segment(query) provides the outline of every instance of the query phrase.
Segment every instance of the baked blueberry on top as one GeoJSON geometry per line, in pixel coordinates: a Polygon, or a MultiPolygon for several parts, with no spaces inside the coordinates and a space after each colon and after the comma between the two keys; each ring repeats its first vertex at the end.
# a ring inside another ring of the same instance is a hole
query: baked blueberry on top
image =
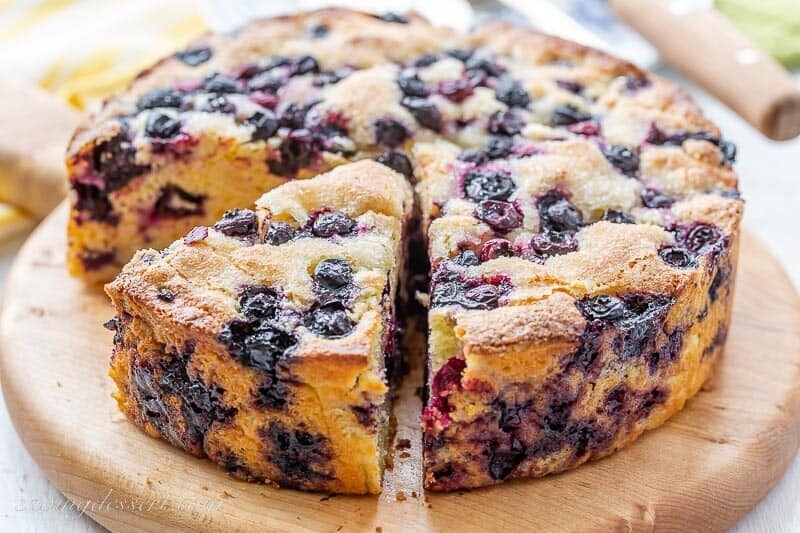
{"type": "Polygon", "coordinates": [[[199,238],[178,240],[162,252],[141,250],[107,289],[118,312],[112,326],[117,330],[111,373],[118,387],[116,397],[123,412],[146,431],[196,455],[207,457],[238,477],[303,489],[372,494],[380,490],[389,418],[390,371],[398,354],[392,349],[395,324],[395,296],[399,294],[398,263],[401,236],[411,211],[411,190],[404,177],[377,162],[365,161],[338,168],[316,178],[284,185],[261,197],[256,210],[232,209],[199,238]],[[318,213],[335,213],[360,231],[321,236],[310,219],[318,213]],[[287,228],[293,228],[289,239],[277,236],[287,228]]]}
{"type": "Polygon", "coordinates": [[[108,290],[118,310],[113,368],[121,409],[143,429],[195,454],[207,456],[239,477],[299,488],[347,492],[377,492],[379,487],[397,328],[394,298],[404,280],[427,306],[428,337],[426,399],[422,415],[425,486],[431,490],[458,490],[558,472],[612,453],[664,422],[698,391],[718,359],[728,330],[742,207],[734,170],[735,148],[682,91],[666,81],[595,50],[498,22],[465,33],[434,27],[415,14],[374,16],[336,8],[254,22],[234,34],[208,36],[156,65],[106,105],[75,136],[67,157],[71,190],[68,261],[72,272],[90,281],[107,280],[134,256],[108,290]],[[416,189],[418,204],[411,209],[411,183],[416,189]]]}

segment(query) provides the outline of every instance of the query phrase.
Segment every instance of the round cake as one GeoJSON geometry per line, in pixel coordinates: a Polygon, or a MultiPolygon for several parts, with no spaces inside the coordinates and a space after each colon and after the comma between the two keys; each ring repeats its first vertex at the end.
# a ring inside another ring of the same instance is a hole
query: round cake
{"type": "Polygon", "coordinates": [[[737,152],[681,89],[632,65],[592,49],[499,22],[465,33],[432,26],[415,14],[376,16],[337,8],[257,21],[232,34],[207,36],[147,70],[76,133],[67,156],[73,208],[68,229],[70,270],[90,282],[110,280],[135,253],[135,259],[107,289],[117,309],[113,374],[122,411],[151,434],[213,460],[238,476],[313,490],[377,492],[385,448],[393,358],[385,342],[400,314],[415,311],[408,294],[427,307],[428,341],[423,426],[425,487],[434,490],[454,490],[555,473],[612,453],[663,422],[699,390],[722,353],[730,318],[742,208],[732,164],[737,152]],[[361,241],[386,232],[358,219],[393,218],[388,244],[363,246],[361,241]],[[344,275],[355,289],[317,299],[319,286],[344,275]],[[246,210],[264,193],[263,212],[280,212],[279,226],[246,210]],[[314,223],[332,218],[335,230],[314,233],[314,223]],[[414,207],[400,177],[415,186],[414,207]],[[357,374],[337,372],[357,358],[357,374]],[[358,357],[342,346],[364,346],[358,357]]]}

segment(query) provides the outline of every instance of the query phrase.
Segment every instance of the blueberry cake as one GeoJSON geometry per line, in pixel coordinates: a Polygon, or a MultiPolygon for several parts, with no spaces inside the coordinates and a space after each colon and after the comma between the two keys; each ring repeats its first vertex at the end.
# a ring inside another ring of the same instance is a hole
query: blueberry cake
{"type": "Polygon", "coordinates": [[[380,163],[364,160],[309,180],[291,182],[269,192],[257,202],[257,210],[233,209],[212,226],[198,226],[163,251],[141,250],[106,289],[118,313],[108,326],[116,331],[110,374],[119,388],[115,396],[123,412],[150,435],[160,437],[196,456],[206,456],[240,479],[270,481],[282,486],[347,493],[377,493],[380,489],[389,415],[391,373],[397,365],[395,300],[402,262],[401,241],[411,212],[412,192],[405,178],[380,163]]]}
{"type": "Polygon", "coordinates": [[[627,63],[582,46],[497,22],[466,33],[434,27],[413,14],[377,16],[337,9],[254,22],[234,34],[208,37],[154,66],[75,135],[68,157],[73,206],[69,229],[69,261],[72,272],[89,280],[107,280],[141,247],[159,248],[186,234],[164,252],[140,251],[108,289],[118,309],[116,354],[112,365],[122,409],[147,431],[199,455],[205,454],[239,476],[302,488],[364,493],[378,491],[390,369],[398,362],[387,355],[394,310],[375,313],[373,330],[364,325],[367,315],[412,292],[427,308],[428,340],[423,428],[425,486],[431,490],[455,490],[556,473],[612,453],[666,420],[701,388],[721,354],[730,320],[742,205],[733,166],[737,150],[680,89],[627,63]],[[390,234],[386,263],[358,255],[362,240],[390,234]],[[338,260],[317,273],[315,260],[348,257],[344,297],[324,278],[346,266],[338,260]],[[320,412],[308,391],[327,389],[332,412],[320,412]],[[347,231],[318,235],[313,225],[330,219],[347,231]],[[262,200],[259,217],[240,209],[274,187],[262,200]],[[291,280],[274,265],[303,261],[291,280]],[[416,187],[413,211],[408,190],[395,182],[400,174],[416,187]],[[343,445],[354,440],[359,452],[347,459],[343,445]],[[356,387],[339,365],[360,372],[356,387]],[[361,279],[365,269],[377,277],[374,286],[361,279]],[[326,251],[309,258],[305,246],[326,251]],[[390,218],[393,232],[376,222],[390,218]]]}

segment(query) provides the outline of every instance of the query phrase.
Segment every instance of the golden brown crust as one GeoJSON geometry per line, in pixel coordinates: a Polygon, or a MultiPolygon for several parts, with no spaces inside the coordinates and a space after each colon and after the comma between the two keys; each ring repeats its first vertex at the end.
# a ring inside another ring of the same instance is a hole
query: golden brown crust
{"type": "Polygon", "coordinates": [[[117,311],[115,349],[110,373],[119,388],[115,396],[123,412],[152,436],[161,437],[197,456],[207,456],[238,477],[306,489],[353,493],[376,493],[380,488],[388,413],[387,341],[393,334],[393,298],[396,291],[401,231],[411,211],[411,189],[403,177],[376,162],[361,162],[312,179],[278,188],[259,200],[260,219],[251,211],[237,210],[211,228],[199,228],[161,252],[141,250],[106,289],[117,311]],[[315,269],[324,260],[347,261],[352,281],[342,289],[352,296],[343,296],[351,329],[340,335],[320,334],[310,317],[324,295],[316,288],[315,269]],[[309,218],[331,210],[348,214],[359,230],[325,239],[300,232],[292,241],[277,244],[261,244],[276,216],[300,229],[310,224],[309,218]],[[266,299],[248,300],[248,294],[266,294],[266,299]],[[379,193],[391,190],[391,198],[379,193]]]}

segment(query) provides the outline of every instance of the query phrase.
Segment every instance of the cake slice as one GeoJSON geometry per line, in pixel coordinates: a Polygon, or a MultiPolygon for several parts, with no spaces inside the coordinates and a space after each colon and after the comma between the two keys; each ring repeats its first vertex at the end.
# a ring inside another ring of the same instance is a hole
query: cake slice
{"type": "Polygon", "coordinates": [[[302,489],[346,493],[379,493],[388,425],[392,368],[397,367],[395,298],[400,294],[401,240],[412,209],[412,192],[404,177],[377,162],[365,161],[337,168],[312,179],[288,183],[262,196],[256,210],[234,209],[211,227],[198,226],[163,251],[141,250],[106,289],[118,313],[109,324],[116,332],[110,373],[118,388],[115,396],[123,413],[148,433],[198,456],[206,456],[236,477],[302,489]]]}
{"type": "MultiPolygon", "coordinates": [[[[431,264],[427,396],[423,415],[425,487],[432,490],[453,490],[486,486],[521,477],[536,477],[559,472],[614,452],[665,421],[700,389],[721,353],[730,319],[739,227],[743,206],[730,164],[734,151],[682,92],[659,79],[638,74],[619,63],[619,75],[595,98],[579,89],[564,92],[555,72],[515,70],[513,61],[505,64],[520,86],[538,90],[537,100],[519,98],[521,106],[507,106],[519,122],[513,130],[501,131],[489,124],[469,148],[442,141],[416,144],[412,156],[417,165],[418,187],[431,264]]],[[[510,28],[491,42],[502,49],[521,52],[532,37],[510,28]]],[[[549,50],[580,72],[592,58],[567,45],[549,50]]]]}

